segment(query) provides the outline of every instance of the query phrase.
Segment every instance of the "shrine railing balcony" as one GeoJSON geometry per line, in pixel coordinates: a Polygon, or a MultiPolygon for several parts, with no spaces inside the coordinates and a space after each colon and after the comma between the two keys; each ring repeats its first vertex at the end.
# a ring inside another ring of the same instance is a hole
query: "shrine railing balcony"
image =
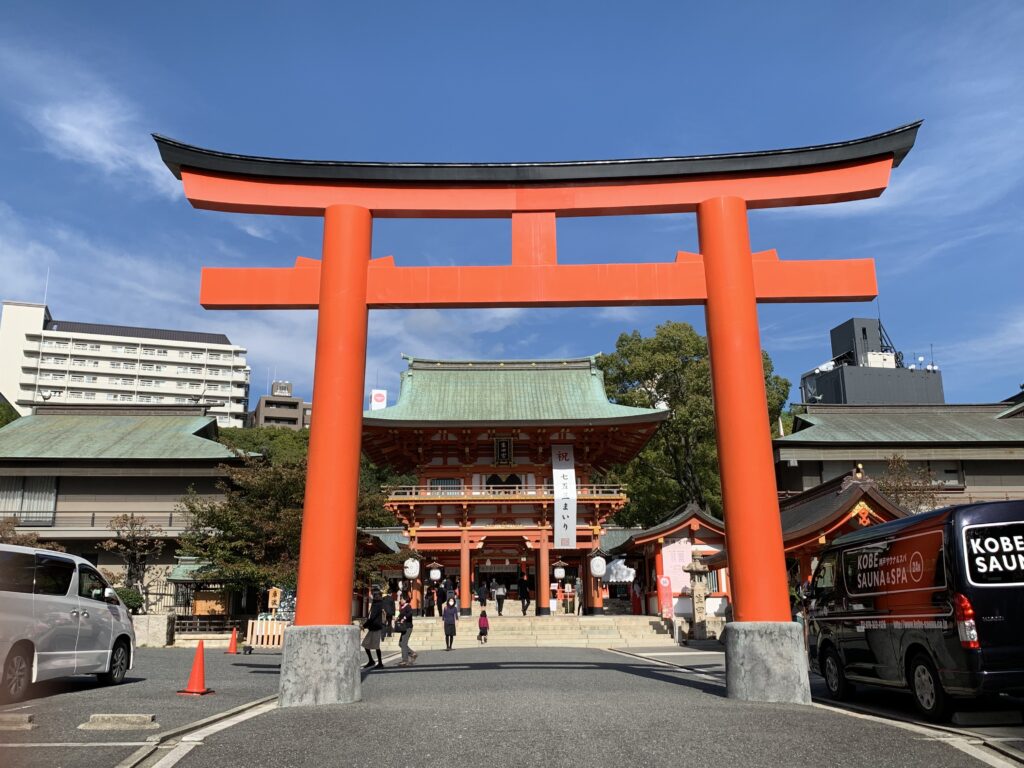
{"type": "MultiPolygon", "coordinates": [[[[389,490],[389,502],[420,502],[435,503],[439,500],[493,500],[502,502],[515,501],[543,501],[555,499],[555,490],[552,484],[530,486],[526,485],[510,486],[441,486],[419,485],[394,487],[389,490]]],[[[577,498],[581,503],[590,500],[617,500],[626,498],[626,487],[618,484],[583,484],[577,486],[577,498]]]]}

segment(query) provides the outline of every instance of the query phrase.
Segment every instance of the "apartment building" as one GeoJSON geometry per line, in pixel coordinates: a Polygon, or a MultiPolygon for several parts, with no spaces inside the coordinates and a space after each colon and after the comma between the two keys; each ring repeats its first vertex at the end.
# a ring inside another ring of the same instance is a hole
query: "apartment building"
{"type": "Polygon", "coordinates": [[[173,405],[205,405],[220,427],[243,427],[247,415],[250,373],[245,348],[231,343],[224,334],[156,329],[54,320],[46,305],[5,300],[0,318],[0,392],[22,416],[30,414],[33,406],[46,403],[87,404],[135,403],[173,405]]]}
{"type": "Polygon", "coordinates": [[[273,381],[270,395],[261,396],[251,418],[252,427],[278,426],[295,430],[309,428],[312,416],[312,404],[294,396],[291,382],[284,381],[273,381]]]}

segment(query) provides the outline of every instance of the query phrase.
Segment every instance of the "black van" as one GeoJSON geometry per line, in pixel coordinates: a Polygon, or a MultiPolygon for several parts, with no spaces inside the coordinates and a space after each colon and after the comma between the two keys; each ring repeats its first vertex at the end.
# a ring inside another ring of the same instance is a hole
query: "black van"
{"type": "Polygon", "coordinates": [[[823,551],[804,600],[808,621],[810,667],[823,675],[830,695],[837,700],[850,695],[852,682],[911,689],[918,708],[928,718],[939,720],[947,715],[951,697],[976,697],[994,693],[1024,694],[1024,500],[954,506],[870,527],[840,537],[823,551]]]}

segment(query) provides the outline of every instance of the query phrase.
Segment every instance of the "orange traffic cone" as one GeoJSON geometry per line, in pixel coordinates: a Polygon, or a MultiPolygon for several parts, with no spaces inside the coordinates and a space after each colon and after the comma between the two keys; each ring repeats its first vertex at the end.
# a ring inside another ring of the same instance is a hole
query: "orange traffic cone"
{"type": "Polygon", "coordinates": [[[233,628],[229,645],[225,653],[229,654],[238,655],[237,644],[237,628],[233,628]]]}
{"type": "Polygon", "coordinates": [[[206,688],[205,681],[204,648],[204,642],[200,640],[197,647],[189,680],[185,689],[177,691],[178,694],[185,695],[204,695],[214,693],[212,689],[206,688]]]}

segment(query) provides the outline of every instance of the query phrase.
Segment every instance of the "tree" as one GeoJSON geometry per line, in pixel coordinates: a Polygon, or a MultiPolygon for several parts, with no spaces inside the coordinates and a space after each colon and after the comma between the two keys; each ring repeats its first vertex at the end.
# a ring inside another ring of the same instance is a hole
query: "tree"
{"type": "MultiPolygon", "coordinates": [[[[216,502],[191,493],[182,500],[182,506],[189,515],[190,525],[182,539],[182,552],[209,562],[211,579],[264,589],[270,586],[294,587],[296,583],[305,487],[308,432],[271,427],[247,430],[222,430],[220,440],[240,454],[242,466],[224,466],[225,476],[217,485],[224,498],[216,502]]],[[[388,494],[395,485],[413,483],[410,477],[397,475],[387,467],[377,467],[361,456],[356,525],[363,527],[396,525],[396,518],[383,507],[388,494]]],[[[365,564],[357,556],[357,571],[393,565],[405,558],[394,554],[386,563],[379,558],[365,564]]]]}
{"type": "MultiPolygon", "coordinates": [[[[612,402],[636,407],[667,408],[672,414],[640,454],[631,462],[608,473],[606,481],[624,483],[629,489],[630,503],[616,518],[622,524],[652,525],[678,506],[693,502],[720,516],[722,508],[707,339],[687,323],[667,322],[657,327],[653,336],[644,338],[638,331],[619,335],[614,353],[598,357],[598,365],[604,370],[606,391],[612,402]]],[[[790,381],[774,374],[773,364],[766,353],[762,353],[770,423],[776,423],[790,390],[790,381]]]]}
{"type": "Polygon", "coordinates": [[[55,542],[40,542],[38,534],[34,532],[18,532],[17,527],[19,523],[18,518],[14,516],[0,517],[0,543],[5,544],[46,549],[63,552],[66,548],[55,542]]]}
{"type": "Polygon", "coordinates": [[[4,399],[0,395],[0,428],[19,418],[18,412],[4,399]]]}
{"type": "MultiPolygon", "coordinates": [[[[117,555],[124,564],[123,578],[118,579],[126,588],[136,590],[141,598],[148,594],[151,583],[149,566],[152,558],[158,558],[166,544],[166,534],[159,525],[152,524],[144,517],[128,513],[115,516],[107,525],[115,533],[115,538],[100,542],[100,547],[117,555]]],[[[133,605],[125,604],[134,611],[134,598],[133,605]]]]}
{"type": "Polygon", "coordinates": [[[927,466],[912,467],[902,455],[894,454],[888,458],[886,471],[877,481],[878,488],[894,503],[913,514],[935,509],[941,505],[940,489],[935,483],[935,478],[927,466]]]}

